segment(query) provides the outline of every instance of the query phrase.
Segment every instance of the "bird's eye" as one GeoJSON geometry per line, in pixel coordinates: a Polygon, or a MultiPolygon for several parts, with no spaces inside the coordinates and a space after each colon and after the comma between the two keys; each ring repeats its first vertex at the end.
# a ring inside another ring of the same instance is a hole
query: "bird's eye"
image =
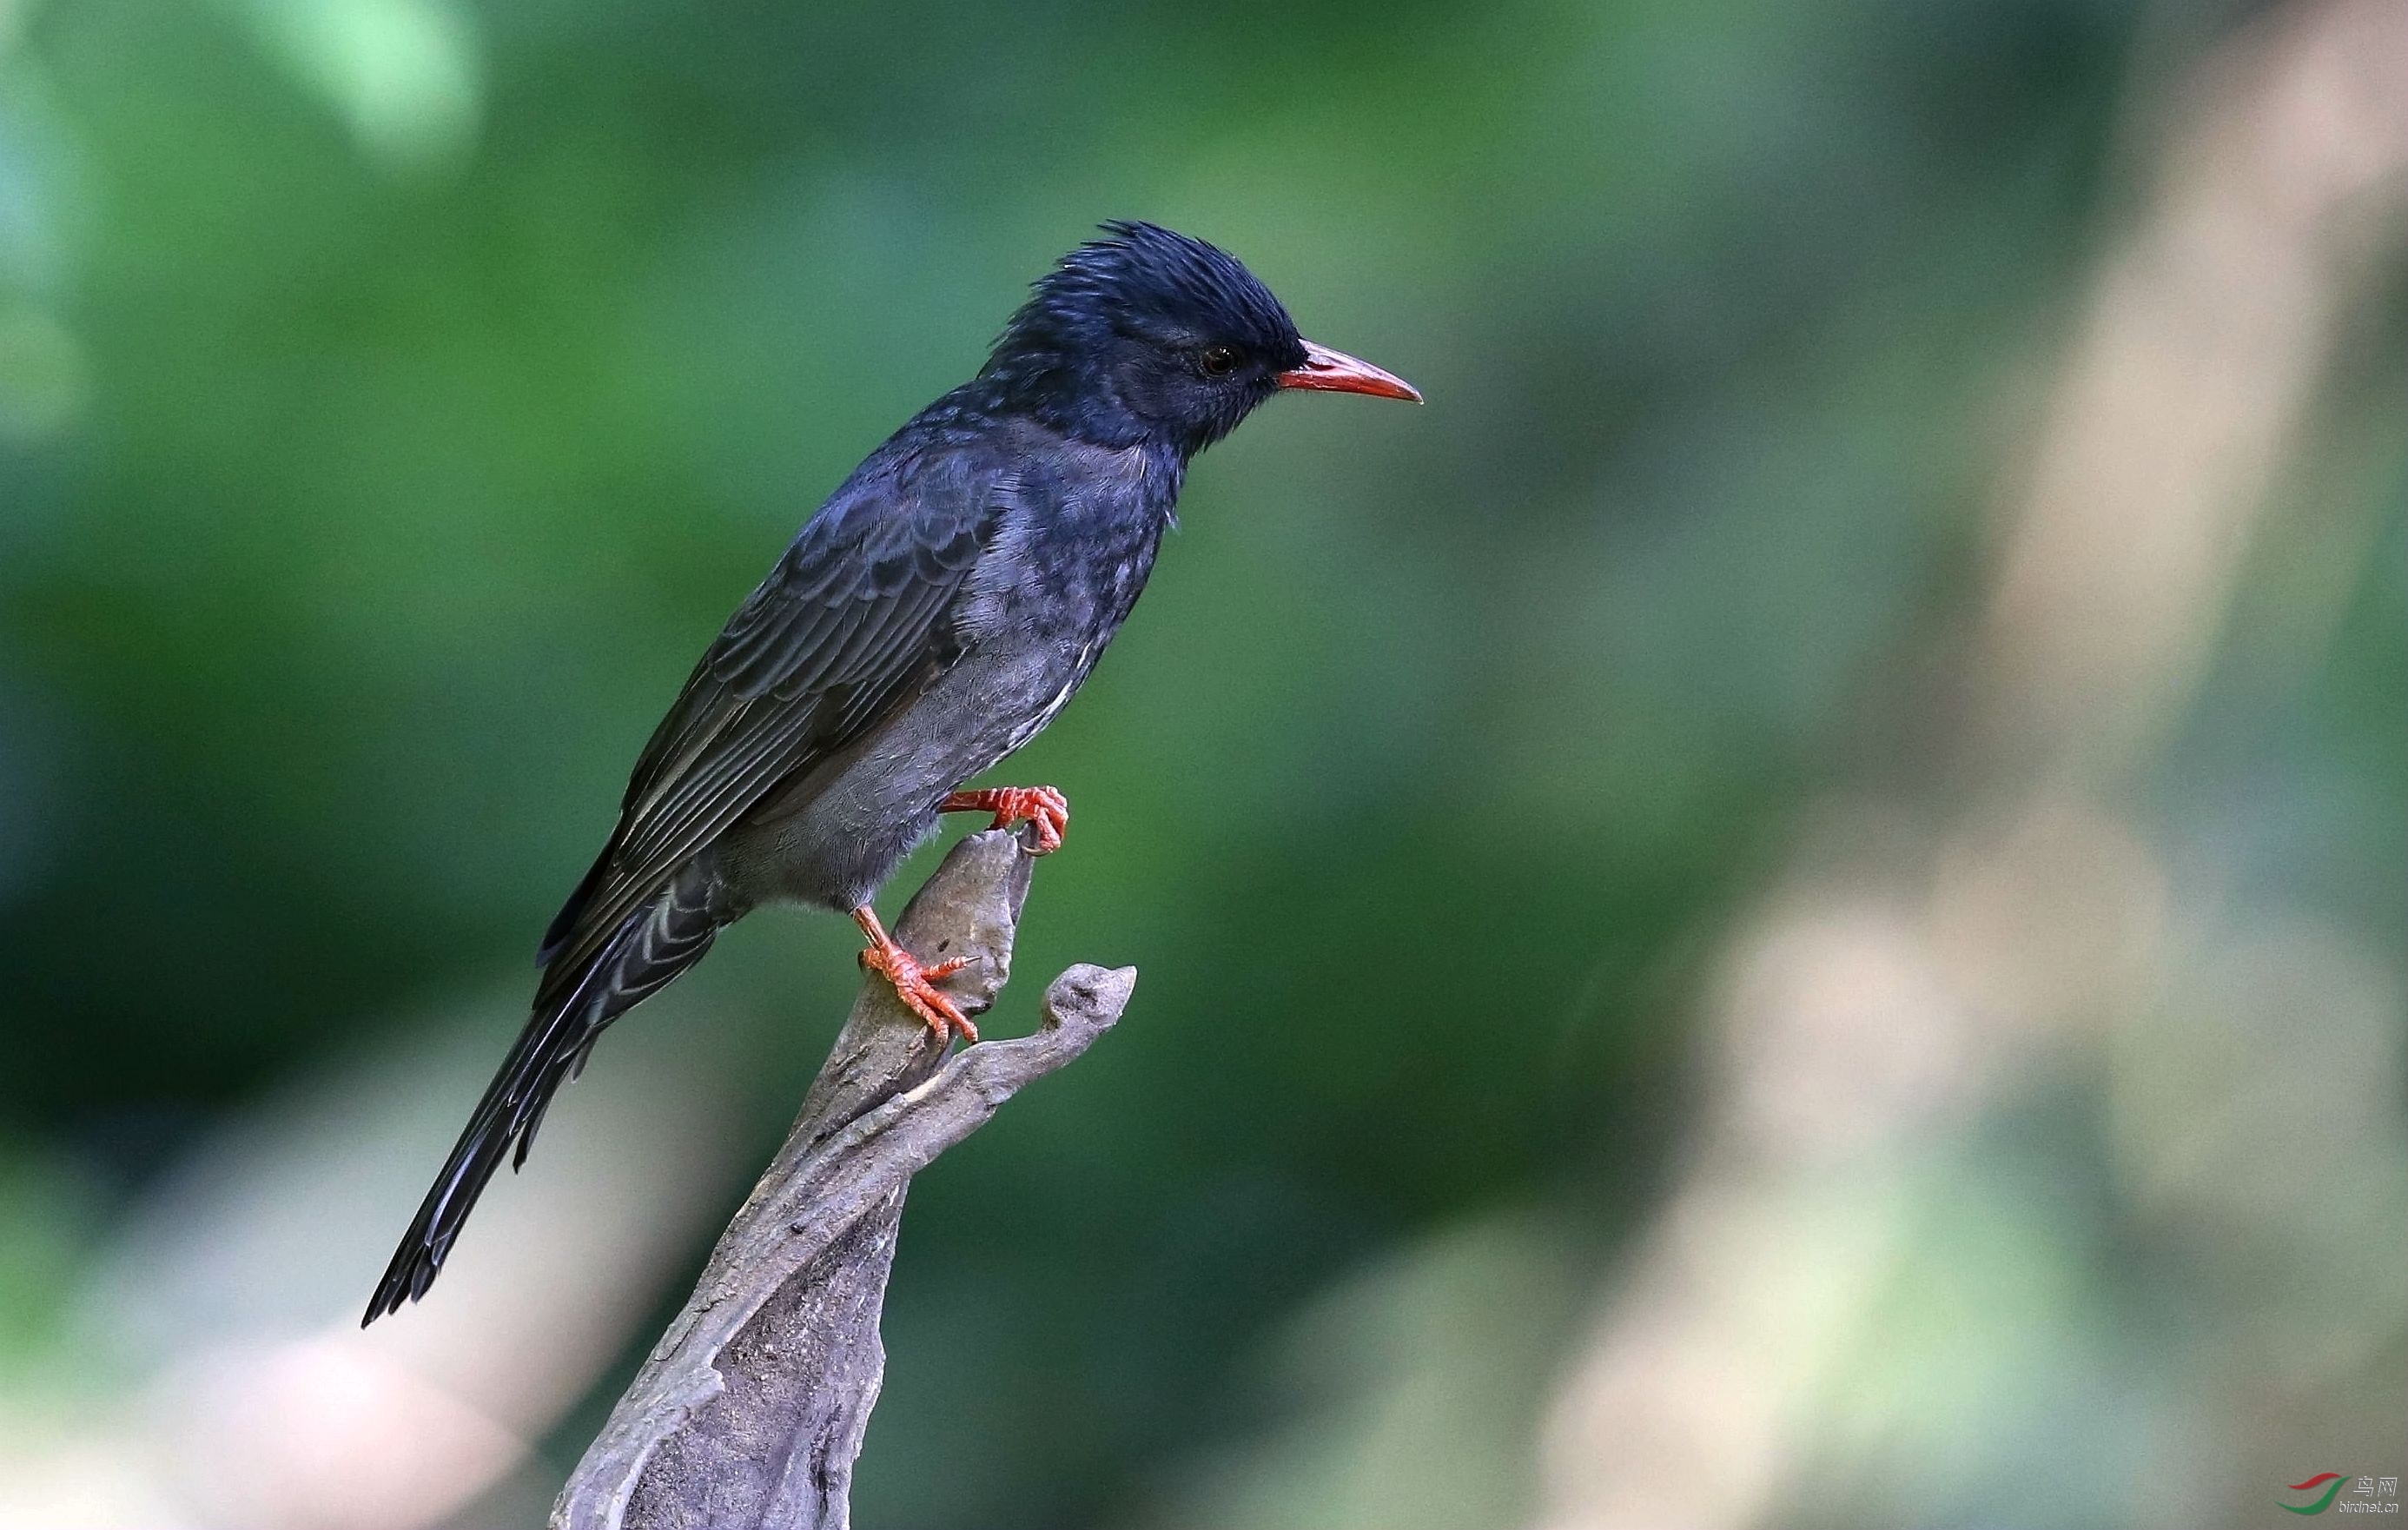
{"type": "Polygon", "coordinates": [[[1237,368],[1240,358],[1235,348],[1225,345],[1216,345],[1205,348],[1199,358],[1201,368],[1208,377],[1217,378],[1226,377],[1237,368]]]}

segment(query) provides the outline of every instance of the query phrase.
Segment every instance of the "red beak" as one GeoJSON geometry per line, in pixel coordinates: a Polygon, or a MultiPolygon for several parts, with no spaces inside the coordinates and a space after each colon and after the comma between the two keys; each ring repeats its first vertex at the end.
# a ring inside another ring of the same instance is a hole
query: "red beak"
{"type": "Polygon", "coordinates": [[[1277,375],[1276,381],[1280,388],[1353,393],[1420,402],[1423,397],[1409,383],[1378,367],[1308,340],[1305,344],[1306,359],[1302,366],[1277,375]]]}

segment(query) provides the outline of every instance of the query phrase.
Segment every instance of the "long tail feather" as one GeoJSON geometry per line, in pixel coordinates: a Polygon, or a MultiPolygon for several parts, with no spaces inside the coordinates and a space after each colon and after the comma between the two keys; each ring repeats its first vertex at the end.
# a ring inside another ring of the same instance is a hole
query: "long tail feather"
{"type": "Polygon", "coordinates": [[[630,914],[578,973],[548,973],[534,1014],[480,1101],[394,1255],[367,1306],[362,1326],[423,1296],[437,1276],[474,1205],[507,1155],[522,1166],[553,1095],[580,1069],[602,1028],[699,961],[719,931],[735,917],[715,876],[692,866],[652,903],[630,914]]]}

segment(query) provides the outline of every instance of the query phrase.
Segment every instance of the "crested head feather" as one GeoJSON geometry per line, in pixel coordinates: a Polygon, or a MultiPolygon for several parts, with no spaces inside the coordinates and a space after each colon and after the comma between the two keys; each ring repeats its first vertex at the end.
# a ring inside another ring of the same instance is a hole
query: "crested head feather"
{"type": "Polygon", "coordinates": [[[1031,296],[1013,316],[994,347],[998,357],[1025,350],[1056,348],[1101,326],[1126,332],[1205,322],[1260,346],[1276,346],[1294,339],[1297,329],[1283,303],[1236,258],[1210,242],[1143,221],[1115,220],[1100,224],[1105,237],[1078,245],[1033,284],[1031,296]]]}
{"type": "Polygon", "coordinates": [[[1284,307],[1238,259],[1208,242],[1145,222],[1117,221],[1101,225],[1102,236],[1074,248],[1039,280],[996,342],[979,381],[996,407],[1021,411],[1082,439],[1118,446],[1151,438],[1187,456],[1223,437],[1277,388],[1277,374],[1305,363],[1306,348],[1284,307]]]}

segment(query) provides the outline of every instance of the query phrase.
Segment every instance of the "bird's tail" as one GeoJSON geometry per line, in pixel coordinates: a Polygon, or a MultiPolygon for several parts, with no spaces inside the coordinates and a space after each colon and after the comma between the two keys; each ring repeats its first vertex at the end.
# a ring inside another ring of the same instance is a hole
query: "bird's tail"
{"type": "Polygon", "coordinates": [[[717,876],[692,865],[652,902],[632,912],[592,954],[569,970],[548,970],[533,1016],[488,1088],[394,1255],[367,1306],[362,1326],[424,1295],[437,1275],[471,1209],[506,1156],[512,1156],[514,1168],[523,1163],[546,1109],[559,1087],[580,1072],[601,1031],[618,1017],[669,983],[704,956],[719,931],[736,916],[717,876]]]}

